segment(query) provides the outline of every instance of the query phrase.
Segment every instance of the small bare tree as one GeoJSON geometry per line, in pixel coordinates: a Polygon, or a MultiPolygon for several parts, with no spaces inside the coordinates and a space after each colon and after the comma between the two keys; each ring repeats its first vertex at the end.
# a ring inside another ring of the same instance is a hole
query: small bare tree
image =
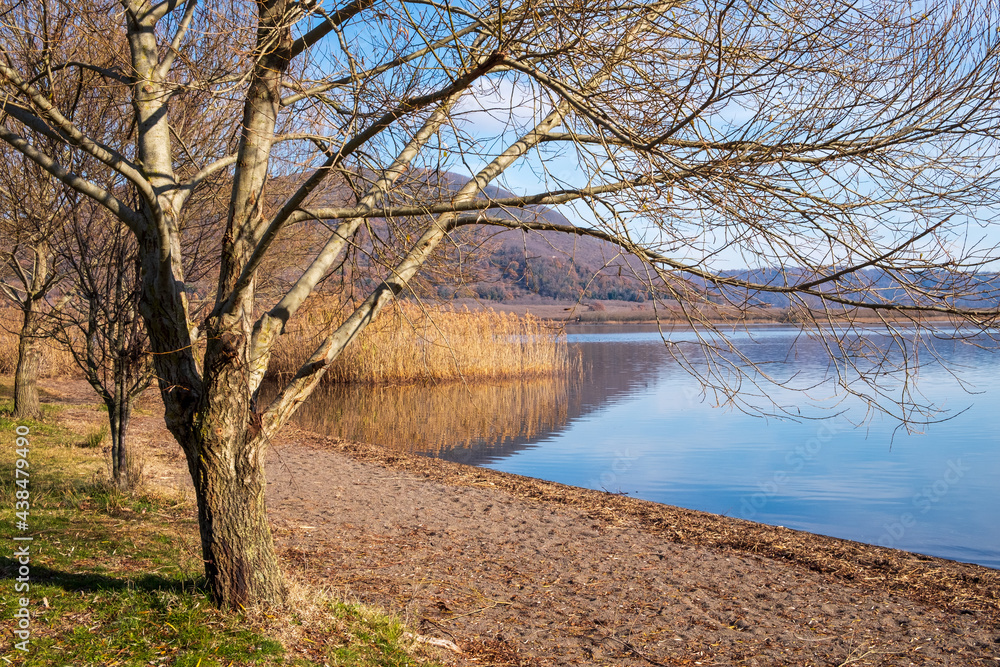
{"type": "Polygon", "coordinates": [[[19,337],[18,354],[14,382],[14,417],[19,419],[39,417],[40,407],[37,381],[41,370],[45,315],[51,307],[47,299],[60,278],[52,242],[67,213],[64,187],[20,153],[8,150],[0,151],[0,259],[3,269],[0,293],[22,312],[17,332],[19,337]]]}
{"type": "Polygon", "coordinates": [[[130,456],[127,435],[135,400],[149,385],[153,376],[148,337],[139,313],[141,282],[138,250],[134,237],[121,223],[88,199],[72,207],[72,215],[59,234],[57,247],[66,273],[64,303],[49,316],[55,338],[72,353],[75,362],[107,407],[110,431],[112,481],[121,490],[132,490],[139,480],[137,463],[130,456]]]}
{"type": "Polygon", "coordinates": [[[41,0],[17,5],[0,19],[0,138],[68,186],[99,203],[130,230],[138,243],[143,279],[141,309],[150,337],[167,425],[186,454],[196,492],[206,575],[218,603],[231,606],[282,599],[283,585],[265,510],[263,460],[266,446],[317,385],[329,365],[464,225],[490,225],[597,237],[640,259],[649,285],[680,303],[695,320],[701,306],[728,299],[751,305],[760,295],[779,294],[826,315],[856,308],[922,323],[928,313],[986,327],[997,317],[996,302],[975,301],[991,283],[980,271],[998,255],[977,237],[979,225],[991,220],[997,203],[998,11],[992,0],[926,2],[811,0],[574,3],[514,0],[454,4],[423,0],[349,0],[335,7],[293,0],[85,0],[70,5],[41,0]],[[362,299],[269,404],[260,404],[259,391],[275,341],[307,300],[349,252],[370,252],[383,271],[362,299]],[[218,285],[205,317],[194,318],[188,300],[184,244],[194,194],[220,175],[233,184],[217,238],[218,285]],[[266,302],[257,291],[258,275],[283,233],[325,226],[326,239],[280,296],[266,302]],[[49,92],[67,72],[79,78],[82,97],[116,100],[101,121],[68,113],[63,100],[49,92]],[[490,187],[507,173],[525,178],[534,169],[536,188],[499,198],[490,187]],[[539,214],[537,206],[579,205],[581,225],[559,225],[539,214]],[[269,181],[298,174],[297,187],[273,206],[267,197],[269,181]],[[413,188],[414,179],[454,172],[465,174],[445,187],[413,188]],[[337,178],[351,194],[336,202],[320,192],[337,178]],[[716,258],[743,261],[753,272],[726,272],[716,258]],[[881,290],[870,271],[890,277],[895,291],[881,290]],[[45,147],[53,138],[75,161],[45,147]],[[206,342],[203,361],[194,351],[199,336],[206,342]]]}

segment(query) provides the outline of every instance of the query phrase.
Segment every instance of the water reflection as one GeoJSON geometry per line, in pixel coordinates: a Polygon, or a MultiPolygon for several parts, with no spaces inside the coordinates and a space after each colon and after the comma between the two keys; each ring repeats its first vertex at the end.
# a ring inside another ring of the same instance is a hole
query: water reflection
{"type": "Polygon", "coordinates": [[[374,443],[408,452],[474,465],[492,464],[555,436],[586,415],[655,382],[665,369],[666,354],[659,337],[637,343],[642,350],[638,355],[635,346],[608,345],[601,342],[578,342],[573,345],[582,362],[567,375],[490,383],[393,386],[332,385],[323,387],[315,392],[295,417],[296,425],[312,431],[356,441],[374,443]]]}
{"type": "MultiPolygon", "coordinates": [[[[603,326],[571,330],[568,338],[582,356],[582,375],[521,382],[423,387],[333,387],[312,397],[297,422],[306,429],[583,487],[625,492],[654,501],[999,567],[1000,563],[1000,526],[993,516],[1000,503],[1000,490],[994,482],[1000,474],[1000,411],[993,409],[1000,359],[987,350],[946,342],[935,342],[935,353],[963,372],[969,394],[940,366],[929,365],[919,371],[923,400],[953,411],[954,419],[926,427],[924,434],[906,435],[893,420],[876,418],[857,428],[867,406],[821,382],[835,363],[822,345],[784,327],[735,334],[750,360],[769,360],[768,373],[814,388],[808,403],[801,393],[774,386],[758,397],[804,415],[847,413],[833,419],[786,421],[756,417],[703,400],[699,384],[670,357],[656,328],[603,326]]],[[[868,332],[853,342],[893,361],[895,357],[878,333],[868,332]]],[[[681,344],[697,337],[689,329],[667,332],[669,339],[681,344]]],[[[892,388],[893,378],[883,375],[878,382],[892,388]]]]}
{"type": "Polygon", "coordinates": [[[376,386],[338,385],[321,388],[309,400],[296,417],[296,423],[305,429],[357,441],[375,443],[412,453],[417,452],[470,463],[478,464],[509,456],[533,442],[565,427],[572,413],[579,411],[579,394],[571,390],[580,385],[580,377],[558,377],[494,383],[450,383],[438,386],[376,386]]]}

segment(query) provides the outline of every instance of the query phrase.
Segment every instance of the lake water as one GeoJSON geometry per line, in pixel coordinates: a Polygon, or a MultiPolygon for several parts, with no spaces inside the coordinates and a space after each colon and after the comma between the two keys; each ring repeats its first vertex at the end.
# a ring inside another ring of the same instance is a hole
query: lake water
{"type": "MultiPolygon", "coordinates": [[[[836,364],[824,347],[793,328],[762,328],[732,335],[740,355],[753,362],[772,362],[761,368],[774,379],[787,380],[807,393],[766,384],[760,375],[743,379],[741,396],[757,410],[723,407],[669,353],[656,327],[593,326],[568,329],[569,341],[581,356],[583,371],[567,377],[492,385],[391,388],[330,388],[313,398],[298,420],[305,428],[523,475],[629,495],[658,502],[1000,568],[1000,405],[1000,355],[976,346],[937,342],[933,350],[964,381],[964,388],[950,371],[935,363],[919,368],[916,399],[949,411],[938,416],[951,418],[921,427],[922,433],[907,433],[894,419],[868,415],[864,401],[837,391],[827,380],[836,364]],[[759,416],[760,410],[790,414],[798,420],[759,416]]],[[[854,349],[891,350],[888,340],[873,331],[847,340],[854,349]]],[[[680,350],[697,335],[689,329],[663,333],[680,350]]],[[[886,402],[899,397],[903,386],[887,372],[877,384],[890,390],[886,402]]],[[[708,366],[694,354],[692,367],[703,372],[708,366]]],[[[715,377],[726,375],[726,353],[715,377]]]]}

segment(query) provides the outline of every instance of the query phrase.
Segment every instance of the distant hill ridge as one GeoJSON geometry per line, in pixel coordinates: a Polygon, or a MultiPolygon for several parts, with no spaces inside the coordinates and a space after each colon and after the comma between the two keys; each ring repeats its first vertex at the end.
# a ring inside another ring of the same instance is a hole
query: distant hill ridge
{"type": "MultiPolygon", "coordinates": [[[[653,298],[653,291],[643,277],[642,262],[613,244],[595,238],[550,231],[527,231],[485,227],[472,232],[478,250],[463,257],[465,274],[473,277],[463,281],[430,281],[430,285],[441,298],[474,298],[502,301],[537,295],[559,299],[590,299],[640,302],[653,298]]],[[[841,292],[863,303],[885,302],[912,303],[917,299],[966,308],[995,308],[1000,301],[1000,275],[996,271],[954,275],[940,270],[908,274],[909,292],[894,277],[879,269],[867,269],[851,274],[841,292]]],[[[409,199],[443,200],[463,187],[472,179],[452,172],[439,172],[423,169],[408,173],[409,199]]],[[[759,284],[780,286],[812,280],[821,276],[773,268],[728,270],[721,275],[759,284]]],[[[788,295],[760,290],[751,294],[735,288],[724,288],[710,297],[712,301],[787,309],[792,305],[788,295]]],[[[576,224],[552,207],[534,206],[523,209],[489,209],[490,214],[520,220],[538,220],[569,227],[576,224]]],[[[334,182],[312,197],[309,206],[345,206],[354,196],[344,182],[334,182]]],[[[478,197],[496,199],[515,197],[514,193],[495,185],[488,185],[478,197]]],[[[702,281],[686,279],[686,288],[711,295],[713,290],[702,281]]],[[[804,298],[809,307],[818,307],[822,301],[817,297],[804,298]]],[[[373,226],[386,225],[385,221],[372,220],[373,226]]],[[[827,276],[840,269],[829,266],[827,276]]]]}

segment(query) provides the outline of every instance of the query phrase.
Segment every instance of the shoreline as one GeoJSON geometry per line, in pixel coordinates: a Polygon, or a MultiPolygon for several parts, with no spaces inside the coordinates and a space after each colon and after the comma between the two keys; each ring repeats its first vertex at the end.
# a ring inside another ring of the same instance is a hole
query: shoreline
{"type": "Polygon", "coordinates": [[[476,655],[506,665],[613,663],[617,665],[664,664],[844,664],[872,651],[856,664],[993,664],[1000,659],[1000,570],[807,533],[393,451],[374,445],[348,442],[292,428],[275,448],[268,502],[274,501],[276,535],[286,557],[306,577],[402,615],[422,633],[455,642],[466,651],[454,664],[476,655]],[[301,462],[339,473],[308,478],[299,473],[301,462]],[[905,662],[885,658],[904,654],[905,662]]]}
{"type": "MultiPolygon", "coordinates": [[[[416,634],[452,641],[463,652],[439,656],[448,665],[614,665],[766,664],[828,665],[857,664],[995,665],[1000,658],[1000,570],[770,526],[390,450],[286,427],[269,452],[267,505],[283,568],[293,579],[399,615],[416,634]]],[[[157,400],[146,400],[136,419],[134,440],[146,455],[149,476],[166,489],[191,488],[183,458],[161,422],[157,400]]],[[[46,380],[58,396],[46,400],[80,407],[94,403],[81,382],[46,380]]],[[[96,423],[103,415],[90,410],[73,410],[72,418],[96,423]]]]}
{"type": "Polygon", "coordinates": [[[1000,570],[982,565],[911,552],[659,503],[610,492],[594,490],[435,458],[405,453],[375,444],[353,442],[294,427],[285,427],[297,444],[339,452],[359,461],[419,474],[435,482],[464,487],[490,486],[520,499],[582,509],[592,518],[614,525],[631,525],[670,541],[750,553],[796,564],[817,572],[832,573],[849,580],[864,581],[875,588],[915,590],[914,582],[926,580],[926,600],[952,607],[995,612],[1000,619],[1000,570]]]}

